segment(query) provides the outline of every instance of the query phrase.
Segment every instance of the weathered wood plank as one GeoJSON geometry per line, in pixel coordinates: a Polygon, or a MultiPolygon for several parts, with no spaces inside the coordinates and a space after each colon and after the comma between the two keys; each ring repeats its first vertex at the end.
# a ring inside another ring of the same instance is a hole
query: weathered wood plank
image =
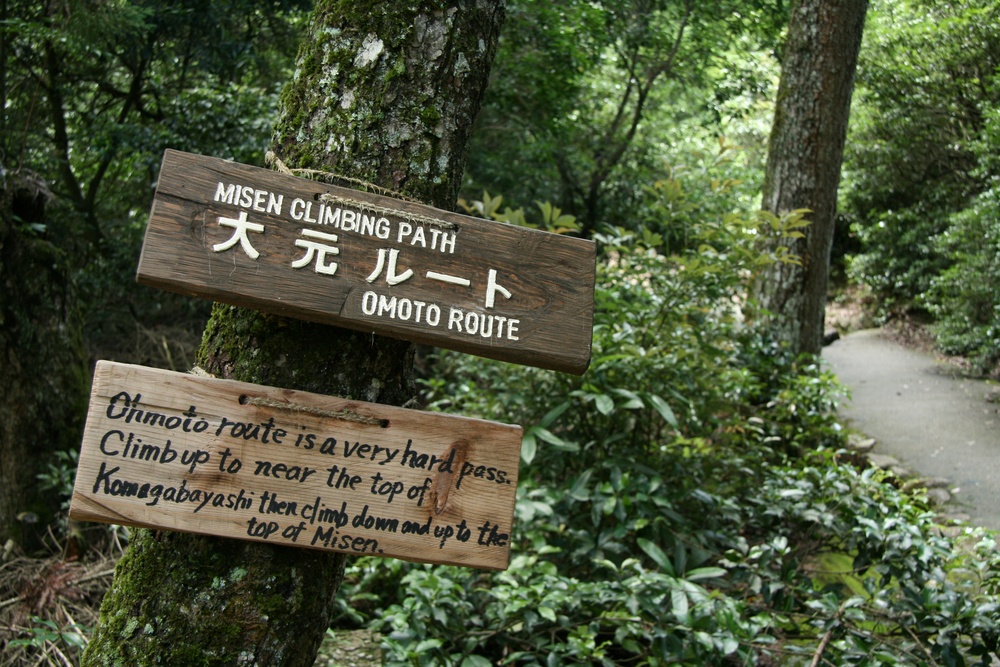
{"type": "Polygon", "coordinates": [[[596,252],[593,242],[478,219],[412,203],[341,188],[246,165],[168,150],[165,154],[138,271],[139,283],[302,319],[373,332],[517,363],[582,374],[590,363],[596,252]]]}
{"type": "Polygon", "coordinates": [[[207,534],[311,548],[492,569],[507,568],[522,432],[518,426],[405,409],[103,361],[97,366],[70,513],[71,518],[207,534]]]}

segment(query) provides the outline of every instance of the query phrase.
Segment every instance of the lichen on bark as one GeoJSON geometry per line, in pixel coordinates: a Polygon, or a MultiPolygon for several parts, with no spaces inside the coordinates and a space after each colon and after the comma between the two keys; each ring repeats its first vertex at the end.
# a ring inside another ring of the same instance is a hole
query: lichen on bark
{"type": "Polygon", "coordinates": [[[279,121],[274,138],[276,150],[288,165],[316,167],[362,179],[443,208],[453,207],[465,161],[466,144],[486,83],[482,75],[491,65],[502,15],[501,2],[481,1],[462,3],[429,2],[408,4],[397,11],[393,5],[368,5],[359,14],[354,3],[332,3],[320,10],[304,45],[294,79],[282,95],[285,104],[298,110],[279,121]]]}
{"type": "MultiPolygon", "coordinates": [[[[503,19],[502,1],[371,3],[354,0],[319,1],[300,52],[295,77],[284,93],[272,148],[287,166],[321,169],[388,188],[442,208],[453,207],[464,165],[466,141],[481,103],[503,19]]],[[[311,665],[328,624],[344,563],[343,555],[209,537],[142,530],[134,532],[102,608],[99,626],[83,658],[83,665],[311,665]]],[[[198,357],[199,365],[217,376],[399,406],[412,396],[412,346],[405,342],[272,316],[216,303],[198,357]]]]}

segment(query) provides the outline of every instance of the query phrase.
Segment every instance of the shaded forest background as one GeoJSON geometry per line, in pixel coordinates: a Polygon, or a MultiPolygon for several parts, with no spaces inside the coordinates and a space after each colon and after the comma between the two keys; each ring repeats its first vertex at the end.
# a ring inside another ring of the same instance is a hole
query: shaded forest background
{"type": "MultiPolygon", "coordinates": [[[[483,112],[473,133],[460,208],[473,215],[596,239],[600,247],[593,368],[580,379],[432,350],[420,353],[424,406],[525,425],[517,548],[511,572],[496,575],[386,561],[355,561],[342,594],[341,627],[371,627],[383,632],[386,661],[404,664],[656,664],[657,659],[692,664],[876,664],[966,664],[997,650],[997,576],[992,538],[973,528],[941,532],[927,502],[843,451],[846,435],[833,416],[839,389],[816,358],[795,358],[745,317],[749,284],[765,267],[783,259],[764,238],[795,239],[801,219],[758,212],[788,14],[787,3],[762,0],[695,2],[509,1],[508,15],[483,112]]],[[[0,467],[5,477],[39,481],[0,492],[6,563],[47,552],[60,564],[111,553],[128,533],[67,524],[64,515],[92,365],[99,357],[184,371],[190,368],[211,304],[138,287],[133,279],[162,151],[168,147],[260,165],[310,6],[304,2],[0,2],[0,364],[0,467]]],[[[1000,4],[996,0],[875,2],[868,11],[842,179],[831,298],[861,302],[868,322],[915,321],[929,330],[943,352],[964,357],[968,371],[996,377],[1000,368],[1000,4]]],[[[11,622],[4,654],[56,659],[52,646],[72,656],[93,622],[60,614],[59,597],[74,594],[61,566],[9,593],[30,602],[11,622]]]]}

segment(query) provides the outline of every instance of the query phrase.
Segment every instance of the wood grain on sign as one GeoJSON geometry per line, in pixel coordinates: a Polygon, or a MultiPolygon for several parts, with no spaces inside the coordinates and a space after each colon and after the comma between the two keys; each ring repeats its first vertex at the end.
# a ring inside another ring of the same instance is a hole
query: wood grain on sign
{"type": "Polygon", "coordinates": [[[520,427],[473,419],[424,412],[103,361],[97,365],[70,512],[72,518],[261,541],[285,545],[492,569],[507,568],[522,434],[520,427]]]}
{"type": "Polygon", "coordinates": [[[596,253],[594,242],[483,220],[231,162],[169,150],[165,153],[138,271],[139,283],[307,320],[373,332],[503,360],[579,374],[588,368],[591,352],[596,253]]]}

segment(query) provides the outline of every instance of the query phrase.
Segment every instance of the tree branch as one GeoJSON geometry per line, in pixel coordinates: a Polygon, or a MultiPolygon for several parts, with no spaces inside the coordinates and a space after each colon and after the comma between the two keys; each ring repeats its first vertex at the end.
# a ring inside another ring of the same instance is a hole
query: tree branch
{"type": "Polygon", "coordinates": [[[593,226],[596,213],[593,209],[599,197],[600,188],[623,158],[634,139],[642,119],[648,99],[657,79],[668,72],[672,71],[694,8],[694,2],[685,2],[685,9],[669,52],[665,58],[649,68],[645,75],[643,82],[639,75],[638,68],[639,57],[638,46],[632,53],[632,58],[627,61],[626,67],[630,74],[629,83],[619,105],[615,118],[605,133],[595,158],[595,166],[591,174],[584,199],[587,211],[584,228],[589,230],[593,226]],[[614,140],[621,128],[634,84],[636,85],[636,98],[628,127],[623,137],[614,140]]]}
{"type": "Polygon", "coordinates": [[[44,46],[48,79],[46,87],[48,92],[51,117],[53,125],[53,137],[57,155],[58,171],[68,196],[78,210],[82,210],[85,200],[82,188],[72,169],[70,162],[70,144],[65,112],[65,106],[60,79],[60,70],[58,57],[51,43],[47,41],[44,46]]]}

